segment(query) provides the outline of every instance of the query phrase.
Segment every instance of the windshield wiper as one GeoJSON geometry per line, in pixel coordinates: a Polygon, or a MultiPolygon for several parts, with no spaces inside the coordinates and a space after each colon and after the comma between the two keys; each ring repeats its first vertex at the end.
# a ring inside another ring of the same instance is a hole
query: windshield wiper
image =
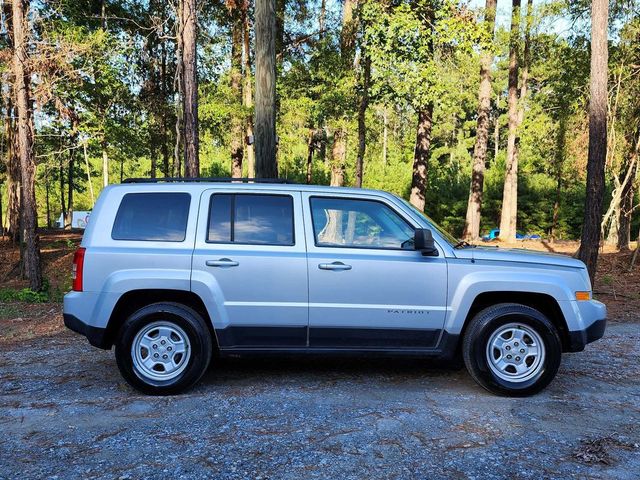
{"type": "Polygon", "coordinates": [[[475,246],[464,240],[462,240],[455,244],[453,248],[456,249],[464,247],[475,247],[475,246]]]}

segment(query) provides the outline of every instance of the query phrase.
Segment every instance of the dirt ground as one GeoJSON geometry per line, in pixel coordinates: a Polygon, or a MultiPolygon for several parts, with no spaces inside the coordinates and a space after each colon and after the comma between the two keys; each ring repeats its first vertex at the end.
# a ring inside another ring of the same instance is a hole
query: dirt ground
{"type": "MultiPolygon", "coordinates": [[[[60,299],[71,287],[71,267],[75,250],[79,245],[82,238],[82,230],[67,232],[57,230],[41,231],[40,238],[41,257],[43,264],[43,276],[49,283],[49,289],[53,298],[60,299]]],[[[27,287],[28,283],[21,278],[19,249],[6,238],[1,238],[0,243],[0,289],[19,289],[27,287]]]]}
{"type": "MultiPolygon", "coordinates": [[[[384,478],[560,478],[637,479],[640,463],[640,264],[629,273],[630,254],[603,252],[594,291],[609,306],[610,322],[605,338],[588,346],[584,352],[565,355],[556,380],[541,394],[524,400],[495,397],[476,385],[464,370],[444,370],[420,360],[308,359],[230,359],[216,362],[200,384],[187,394],[176,397],[145,397],[132,390],[119,375],[112,352],[92,348],[83,338],[63,328],[60,303],[0,302],[0,479],[29,478],[85,478],[124,479],[147,478],[339,478],[343,479],[384,478]]],[[[42,245],[52,288],[63,288],[68,279],[72,254],[80,235],[43,236],[42,245]]],[[[0,243],[0,288],[23,286],[8,270],[18,258],[16,250],[0,243]]],[[[567,254],[575,252],[576,243],[562,243],[552,247],[567,254]]],[[[540,249],[547,247],[537,241],[517,246],[540,249]]]]}
{"type": "Polygon", "coordinates": [[[216,362],[196,389],[177,397],[145,397],[135,392],[120,378],[112,352],[93,349],[83,338],[60,328],[59,305],[42,305],[42,309],[21,312],[21,305],[2,305],[5,325],[22,325],[29,334],[1,340],[0,351],[0,478],[95,479],[179,478],[264,479],[334,478],[348,479],[379,478],[439,478],[518,479],[559,478],[635,479],[640,465],[640,329],[638,322],[611,322],[605,338],[580,353],[565,355],[557,378],[544,392],[527,399],[512,399],[493,396],[478,387],[464,370],[442,370],[419,360],[231,359],[216,362]],[[42,328],[42,322],[56,325],[42,328]]]}

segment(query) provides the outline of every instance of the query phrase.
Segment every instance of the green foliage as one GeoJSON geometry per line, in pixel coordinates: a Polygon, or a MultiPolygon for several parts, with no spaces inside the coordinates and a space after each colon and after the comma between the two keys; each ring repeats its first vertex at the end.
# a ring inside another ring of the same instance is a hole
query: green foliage
{"type": "Polygon", "coordinates": [[[32,303],[44,303],[50,301],[49,293],[45,291],[40,292],[36,292],[28,288],[24,288],[19,290],[4,288],[0,290],[0,302],[18,301],[32,303]]]}
{"type": "MultiPolygon", "coordinates": [[[[323,31],[319,24],[319,1],[286,1],[284,49],[278,60],[277,96],[278,161],[280,176],[306,183],[310,133],[320,130],[321,138],[312,144],[312,183],[328,184],[333,131],[339,127],[347,131],[346,185],[353,184],[358,144],[357,112],[363,89],[363,55],[371,59],[363,187],[387,190],[409,198],[418,111],[431,102],[434,108],[425,211],[457,236],[461,234],[466,210],[477,121],[480,52],[490,48],[493,54],[491,122],[481,226],[483,233],[499,225],[507,135],[506,104],[509,27],[499,20],[494,40],[481,22],[483,11],[459,0],[368,0],[357,2],[354,51],[341,51],[341,2],[328,2],[323,31]]],[[[103,25],[99,1],[54,0],[34,4],[32,52],[36,119],[37,189],[40,226],[58,218],[69,193],[68,166],[72,160],[74,210],[91,210],[90,186],[97,197],[102,187],[102,156],[108,156],[110,182],[117,182],[121,177],[150,175],[152,156],[158,160],[157,176],[161,176],[163,154],[169,159],[169,174],[175,173],[176,120],[181,116],[176,88],[176,17],[169,3],[138,0],[104,2],[108,21],[103,25]]],[[[553,227],[555,203],[560,202],[555,234],[562,238],[576,238],[580,234],[584,199],[588,137],[589,1],[553,0],[536,5],[532,33],[528,96],[523,101],[525,116],[519,132],[518,231],[548,235],[553,227]]],[[[202,2],[200,6],[199,84],[200,158],[202,176],[230,175],[230,117],[251,114],[231,94],[229,73],[231,44],[229,2],[202,2]]],[[[640,124],[640,47],[638,1],[613,2],[610,50],[610,151],[607,173],[609,195],[624,168],[640,124]]],[[[5,74],[8,62],[0,62],[0,74],[5,74]]],[[[0,47],[5,47],[7,38],[1,36],[0,47]]]]}

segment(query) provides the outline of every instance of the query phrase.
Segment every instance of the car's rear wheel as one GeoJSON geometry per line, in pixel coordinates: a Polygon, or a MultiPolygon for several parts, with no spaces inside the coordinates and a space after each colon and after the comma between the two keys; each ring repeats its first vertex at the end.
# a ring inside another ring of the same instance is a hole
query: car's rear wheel
{"type": "Polygon", "coordinates": [[[212,338],[203,318],[195,311],[181,304],[167,302],[149,305],[132,314],[121,327],[116,344],[115,353],[118,366],[125,380],[135,388],[147,394],[164,395],[180,393],[194,385],[207,370],[212,354],[212,338]]]}
{"type": "Polygon", "coordinates": [[[556,328],[550,320],[539,311],[525,305],[504,303],[492,306],[481,311],[472,319],[465,333],[462,347],[464,362],[469,372],[476,382],[493,393],[510,396],[525,396],[537,393],[549,384],[556,375],[561,359],[562,345],[556,328]]]}

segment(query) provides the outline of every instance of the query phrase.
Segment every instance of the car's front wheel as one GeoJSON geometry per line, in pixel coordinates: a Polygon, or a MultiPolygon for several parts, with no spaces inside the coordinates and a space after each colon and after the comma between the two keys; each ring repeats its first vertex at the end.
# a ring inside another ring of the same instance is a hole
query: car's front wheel
{"type": "Polygon", "coordinates": [[[116,344],[115,353],[118,366],[125,380],[131,385],[144,393],[158,395],[167,395],[180,393],[194,385],[207,370],[212,354],[212,339],[204,320],[197,312],[181,304],[167,302],[149,305],[132,314],[121,327],[116,344]]]}
{"type": "Polygon", "coordinates": [[[477,314],[472,320],[465,333],[462,346],[464,362],[473,379],[486,389],[497,394],[511,396],[525,396],[537,393],[549,384],[556,375],[561,359],[562,345],[556,328],[546,316],[533,308],[524,305],[504,303],[488,307],[477,314]]]}

